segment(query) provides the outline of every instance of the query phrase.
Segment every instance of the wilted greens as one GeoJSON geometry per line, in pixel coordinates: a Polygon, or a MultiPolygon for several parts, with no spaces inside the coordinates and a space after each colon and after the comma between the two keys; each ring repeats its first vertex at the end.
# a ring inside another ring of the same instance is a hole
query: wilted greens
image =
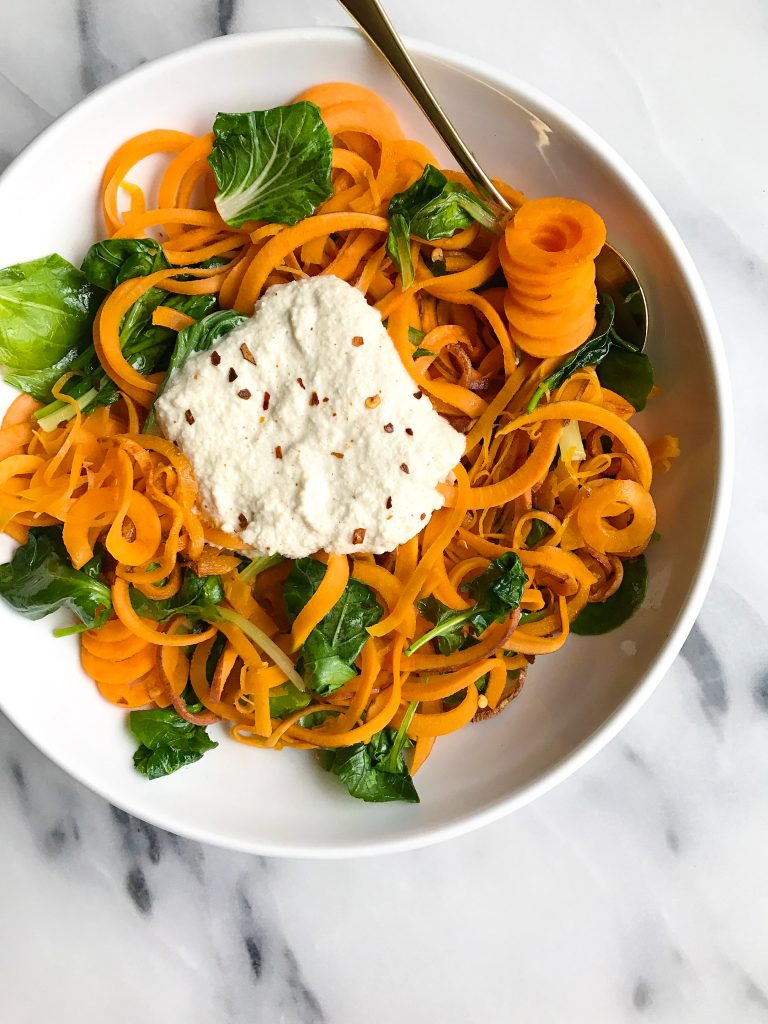
{"type": "Polygon", "coordinates": [[[637,611],[644,601],[648,582],[648,572],[645,556],[639,556],[623,561],[623,579],[617,591],[603,602],[587,604],[571,624],[571,632],[581,635],[597,635],[609,632],[619,627],[637,611]]]}
{"type": "MultiPolygon", "coordinates": [[[[387,243],[388,254],[399,268],[404,289],[411,285],[414,273],[410,250],[410,240],[412,235],[431,240],[449,237],[458,231],[469,227],[474,219],[487,228],[493,228],[496,221],[493,213],[481,199],[463,185],[448,180],[445,175],[432,165],[427,165],[420,178],[406,190],[393,196],[387,209],[390,225],[387,243]]],[[[433,274],[445,273],[445,264],[437,260],[433,265],[433,274]]]]}
{"type": "MultiPolygon", "coordinates": [[[[248,318],[235,310],[221,310],[209,314],[179,332],[166,369],[168,375],[183,365],[193,352],[208,351],[222,337],[243,323],[248,318]]],[[[168,377],[167,375],[157,392],[151,409],[144,426],[144,432],[152,432],[155,427],[154,404],[164,389],[168,377]]]]}
{"type": "MultiPolygon", "coordinates": [[[[219,745],[209,737],[205,727],[188,722],[172,708],[154,708],[143,710],[133,711],[128,715],[129,728],[139,745],[133,756],[134,768],[149,779],[155,779],[169,775],[181,768],[197,761],[208,751],[219,745]]],[[[197,714],[205,710],[198,702],[193,692],[188,688],[182,696],[190,713],[197,714]]]]}
{"type": "Polygon", "coordinates": [[[9,563],[0,565],[0,597],[18,612],[31,619],[39,619],[61,608],[69,608],[86,628],[100,627],[110,617],[112,603],[109,587],[100,581],[101,556],[96,556],[80,570],[74,569],[64,546],[60,527],[31,528],[26,543],[15,550],[9,563]]]}
{"type": "Polygon", "coordinates": [[[369,802],[386,802],[398,800],[418,804],[419,798],[406,764],[403,750],[412,745],[407,736],[407,730],[416,707],[415,701],[409,707],[398,730],[387,728],[375,734],[368,744],[358,743],[349,747],[319,751],[320,765],[327,771],[337,776],[353,797],[369,802]]]}
{"type": "Polygon", "coordinates": [[[175,615],[183,614],[190,618],[199,618],[208,613],[225,598],[220,578],[216,576],[199,577],[188,570],[184,576],[181,588],[173,597],[157,601],[147,597],[139,590],[132,588],[130,593],[132,606],[137,613],[143,617],[160,622],[166,622],[175,615]]]}
{"type": "Polygon", "coordinates": [[[406,651],[409,656],[430,640],[437,640],[440,653],[449,653],[465,645],[469,638],[465,632],[465,626],[469,623],[477,637],[494,622],[502,622],[518,607],[527,581],[526,573],[518,556],[513,552],[508,552],[490,562],[486,570],[461,586],[476,602],[469,609],[454,611],[433,598],[417,602],[421,615],[436,623],[433,628],[412,643],[406,651]]]}
{"type": "MultiPolygon", "coordinates": [[[[367,628],[380,620],[383,611],[372,590],[357,580],[350,579],[339,601],[310,633],[302,647],[299,667],[307,687],[319,695],[331,693],[357,674],[354,663],[368,637],[367,628]]],[[[314,594],[325,574],[326,568],[323,563],[311,558],[300,558],[294,564],[284,584],[284,597],[286,609],[293,620],[314,594]]]]}

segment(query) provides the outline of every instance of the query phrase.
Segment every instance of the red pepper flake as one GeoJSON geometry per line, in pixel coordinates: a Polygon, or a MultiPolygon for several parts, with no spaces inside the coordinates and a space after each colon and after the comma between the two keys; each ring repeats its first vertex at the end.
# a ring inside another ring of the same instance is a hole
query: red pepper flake
{"type": "Polygon", "coordinates": [[[409,474],[409,468],[407,464],[403,462],[400,466],[401,471],[407,474],[409,474]]]}
{"type": "Polygon", "coordinates": [[[279,444],[275,448],[275,458],[279,460],[283,460],[283,453],[282,448],[279,444]]]}
{"type": "Polygon", "coordinates": [[[352,340],[352,345],[355,347],[361,347],[364,343],[363,337],[359,336],[355,336],[352,340]]]}
{"type": "Polygon", "coordinates": [[[330,454],[334,457],[338,459],[343,459],[344,457],[344,453],[336,452],[334,451],[330,454]]]}
{"type": "Polygon", "coordinates": [[[246,343],[241,343],[240,350],[242,355],[244,359],[254,365],[256,365],[256,360],[246,343]]]}
{"type": "Polygon", "coordinates": [[[245,529],[248,525],[248,520],[246,516],[241,512],[238,517],[238,521],[241,529],[245,529]]]}
{"type": "Polygon", "coordinates": [[[313,391],[310,398],[309,403],[310,406],[319,406],[320,402],[317,392],[313,391]]]}
{"type": "Polygon", "coordinates": [[[221,357],[217,351],[212,351],[210,358],[211,363],[215,366],[219,365],[221,361],[221,357]]]}
{"type": "Polygon", "coordinates": [[[421,399],[423,395],[422,391],[418,391],[412,395],[416,399],[421,399]]]}
{"type": "Polygon", "coordinates": [[[184,413],[186,422],[190,425],[194,424],[195,419],[191,411],[188,409],[184,413]]]}
{"type": "Polygon", "coordinates": [[[230,368],[228,376],[229,382],[233,382],[237,379],[238,375],[234,369],[235,368],[230,368]]]}
{"type": "Polygon", "coordinates": [[[414,431],[410,428],[408,427],[406,428],[405,429],[405,433],[409,436],[413,436],[414,431]]]}
{"type": "Polygon", "coordinates": [[[394,430],[393,424],[392,423],[388,423],[384,425],[384,431],[388,433],[392,433],[394,430]]]}
{"type": "Polygon", "coordinates": [[[420,517],[420,518],[422,521],[426,519],[426,513],[422,513],[420,517]]]}
{"type": "Polygon", "coordinates": [[[365,537],[366,531],[364,528],[356,528],[352,534],[352,543],[357,545],[362,543],[365,537]]]}
{"type": "Polygon", "coordinates": [[[325,403],[329,402],[329,398],[328,397],[324,397],[322,400],[324,404],[325,403]]]}
{"type": "Polygon", "coordinates": [[[263,409],[264,411],[268,410],[270,401],[270,397],[271,397],[269,392],[265,391],[263,398],[263,409]]]}
{"type": "Polygon", "coordinates": [[[392,498],[393,497],[389,496],[386,501],[386,509],[388,510],[392,508],[392,498]]]}
{"type": "Polygon", "coordinates": [[[301,377],[297,377],[299,378],[296,378],[297,382],[302,389],[306,390],[305,386],[301,377]]]}
{"type": "Polygon", "coordinates": [[[251,398],[251,392],[247,389],[243,389],[238,392],[238,396],[242,399],[247,400],[251,398]]]}

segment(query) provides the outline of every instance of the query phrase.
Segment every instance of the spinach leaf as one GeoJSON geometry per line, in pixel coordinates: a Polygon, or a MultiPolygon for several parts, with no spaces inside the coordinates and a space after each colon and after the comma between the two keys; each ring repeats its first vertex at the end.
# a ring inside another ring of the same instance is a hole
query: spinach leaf
{"type": "Polygon", "coordinates": [[[587,366],[597,366],[606,358],[611,347],[611,330],[615,313],[614,301],[607,295],[601,295],[599,301],[596,326],[590,338],[585,342],[548,377],[537,386],[525,410],[529,412],[534,410],[544,396],[549,394],[567,380],[573,373],[587,366]]]}
{"type": "MultiPolygon", "coordinates": [[[[218,302],[213,295],[175,295],[153,287],[138,299],[124,316],[120,331],[121,350],[129,363],[139,373],[148,374],[164,370],[167,366],[177,336],[175,331],[152,324],[152,315],[157,306],[162,305],[175,309],[197,320],[209,314],[218,302]]],[[[106,374],[96,355],[94,347],[90,345],[69,367],[78,371],[78,376],[69,381],[64,388],[65,392],[78,400],[79,407],[84,410],[112,404],[119,398],[118,388],[106,374]]],[[[51,429],[63,419],[68,419],[75,415],[74,405],[55,400],[35,414],[43,429],[51,429]]]]}
{"type": "MultiPolygon", "coordinates": [[[[186,721],[172,708],[155,708],[144,710],[133,711],[128,715],[130,731],[140,744],[133,756],[134,768],[149,779],[155,779],[166,776],[189,764],[196,762],[208,751],[219,745],[208,737],[206,728],[186,721]]],[[[204,710],[202,705],[196,702],[194,694],[188,689],[183,696],[189,712],[198,713],[204,710]]]]}
{"type": "MultiPolygon", "coordinates": [[[[393,196],[387,209],[390,225],[387,243],[387,252],[400,271],[403,289],[413,284],[414,273],[410,250],[410,239],[412,235],[431,240],[449,237],[458,231],[468,227],[474,219],[487,228],[493,228],[496,222],[494,214],[480,198],[461,184],[450,181],[434,165],[427,165],[420,178],[404,191],[393,196]]],[[[436,267],[434,271],[439,274],[440,268],[436,267]]]]}
{"type": "MultiPolygon", "coordinates": [[[[543,397],[558,387],[576,371],[586,366],[595,366],[598,378],[603,386],[622,396],[638,411],[644,408],[654,382],[652,365],[649,358],[632,343],[625,340],[616,332],[615,323],[620,312],[626,317],[628,312],[622,307],[617,308],[609,294],[600,294],[597,312],[597,324],[591,337],[538,386],[527,406],[527,411],[531,412],[543,397]]],[[[628,308],[633,299],[633,292],[624,301],[628,308]]]]}
{"type": "Polygon", "coordinates": [[[14,609],[30,619],[39,619],[61,608],[70,608],[87,628],[102,626],[111,614],[111,597],[109,588],[99,578],[101,555],[96,556],[80,570],[74,569],[62,541],[61,529],[57,527],[31,528],[26,544],[17,548],[9,562],[0,566],[0,596],[14,609]]]}
{"type": "Polygon", "coordinates": [[[130,279],[147,276],[154,272],[171,267],[159,243],[153,239],[109,239],[96,243],[90,248],[81,265],[81,269],[90,284],[107,292],[114,290],[121,283],[130,279]]]}
{"type": "Polygon", "coordinates": [[[553,532],[551,528],[540,519],[533,519],[530,524],[530,528],[526,537],[525,544],[527,548],[533,548],[546,537],[553,532]]]}
{"type": "Polygon", "coordinates": [[[218,113],[214,123],[214,144],[209,160],[218,188],[216,206],[221,217],[236,228],[248,221],[266,221],[291,225],[312,214],[317,206],[332,195],[331,176],[332,140],[318,107],[307,101],[246,113],[218,113]]]}
{"type": "Polygon", "coordinates": [[[271,690],[269,698],[270,716],[274,718],[283,718],[307,706],[312,701],[310,692],[300,690],[289,681],[271,690]]]}
{"type": "Polygon", "coordinates": [[[183,365],[192,353],[206,351],[214,346],[219,339],[238,327],[249,318],[235,310],[222,310],[210,314],[179,332],[168,366],[169,373],[183,365]]]}
{"type": "Polygon", "coordinates": [[[133,608],[140,616],[159,622],[164,622],[176,615],[183,614],[191,618],[198,618],[220,603],[225,598],[220,576],[210,576],[200,577],[191,572],[186,572],[180,590],[173,597],[157,601],[147,597],[139,590],[131,588],[130,597],[133,608]]]}
{"type": "Polygon", "coordinates": [[[235,310],[221,310],[204,316],[178,333],[176,342],[168,362],[166,376],[156,393],[143,429],[144,433],[154,433],[156,425],[154,407],[158,397],[162,394],[171,373],[182,366],[193,352],[208,351],[222,337],[239,326],[248,318],[235,310]]]}
{"type": "Polygon", "coordinates": [[[453,653],[461,648],[465,638],[464,628],[468,620],[466,613],[452,609],[440,602],[436,597],[431,596],[424,599],[417,600],[417,607],[421,615],[436,626],[440,632],[433,631],[433,638],[440,654],[447,655],[453,653]]]}
{"type": "Polygon", "coordinates": [[[494,622],[503,622],[519,604],[527,581],[526,573],[518,556],[513,552],[508,552],[491,561],[484,572],[460,587],[475,599],[475,604],[466,610],[453,611],[438,601],[428,603],[430,599],[419,603],[419,610],[426,617],[436,622],[435,626],[412,643],[405,652],[408,657],[430,640],[436,640],[440,653],[449,653],[472,642],[472,637],[465,636],[462,628],[466,623],[470,623],[477,637],[494,622]],[[445,646],[440,646],[441,638],[445,646]]]}
{"type": "Polygon", "coordinates": [[[14,387],[30,393],[41,402],[49,399],[51,387],[73,362],[82,348],[90,343],[90,328],[100,297],[80,271],[56,253],[44,258],[0,269],[0,363],[5,369],[5,380],[14,387]]]}
{"type": "Polygon", "coordinates": [[[622,582],[617,591],[603,602],[587,604],[571,624],[571,632],[581,635],[598,635],[609,632],[619,627],[631,617],[643,603],[647,589],[648,575],[646,559],[641,555],[623,562],[624,572],[622,582]]]}
{"type": "MultiPolygon", "coordinates": [[[[383,610],[369,587],[354,579],[350,579],[340,599],[309,635],[303,645],[299,667],[307,686],[320,696],[331,693],[358,674],[354,664],[368,637],[367,628],[380,620],[383,610]]],[[[326,568],[324,564],[310,557],[296,560],[284,584],[284,600],[289,616],[294,619],[314,594],[325,574],[326,568]]]]}
{"type": "Polygon", "coordinates": [[[494,622],[502,622],[509,616],[510,612],[519,606],[528,577],[519,558],[514,552],[508,552],[491,561],[486,570],[460,587],[477,601],[470,622],[478,635],[494,622]]]}
{"type": "MultiPolygon", "coordinates": [[[[368,744],[359,743],[349,747],[323,750],[319,755],[321,766],[327,771],[337,776],[353,797],[369,802],[387,802],[397,800],[414,803],[419,803],[419,797],[405,762],[402,750],[411,743],[406,737],[407,724],[396,733],[392,728],[386,728],[373,736],[368,744]]],[[[403,720],[410,721],[416,706],[414,701],[403,720]]]]}
{"type": "Polygon", "coordinates": [[[654,377],[652,365],[648,356],[641,352],[630,351],[613,344],[606,357],[597,368],[597,374],[602,386],[620,395],[638,411],[644,409],[649,395],[654,383],[654,377]]]}

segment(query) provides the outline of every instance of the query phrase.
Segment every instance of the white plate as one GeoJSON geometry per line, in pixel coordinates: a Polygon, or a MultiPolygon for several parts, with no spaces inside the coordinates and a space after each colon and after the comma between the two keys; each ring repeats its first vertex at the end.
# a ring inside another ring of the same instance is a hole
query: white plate
{"type": "MultiPolygon", "coordinates": [[[[715,319],[691,260],[662,209],[623,161],[587,127],[534,89],[505,75],[422,43],[412,49],[433,88],[487,168],[532,195],[563,194],[591,202],[606,219],[611,240],[635,267],[647,291],[650,308],[650,352],[662,392],[638,420],[647,439],[666,432],[680,436],[683,457],[654,487],[663,541],[649,550],[651,582],[647,604],[622,630],[596,639],[571,638],[562,653],[541,659],[530,672],[523,693],[503,715],[439,742],[418,778],[421,805],[370,805],[354,800],[304,752],[256,752],[218,735],[221,744],[198,764],[161,781],[147,781],[133,771],[124,715],[106,703],[79,668],[76,640],[53,640],[50,620],[32,623],[0,606],[3,659],[0,705],[21,730],[63,769],[117,805],[164,828],[205,841],[263,854],[322,857],[380,853],[434,842],[489,822],[537,797],[586,762],[630,719],[666,672],[693,623],[711,579],[725,524],[731,473],[731,429],[726,368],[715,319]]],[[[95,94],[53,125],[16,160],[0,181],[0,267],[55,250],[77,262],[101,232],[95,197],[106,157],[129,136],[156,127],[206,132],[218,110],[247,110],[281,104],[310,84],[339,78],[360,82],[380,92],[397,107],[406,132],[439,148],[415,107],[361,38],[351,31],[329,29],[262,33],[216,40],[144,66],[95,94]]],[[[0,408],[10,402],[11,390],[3,386],[0,408]]],[[[3,561],[12,548],[3,538],[3,561]]]]}

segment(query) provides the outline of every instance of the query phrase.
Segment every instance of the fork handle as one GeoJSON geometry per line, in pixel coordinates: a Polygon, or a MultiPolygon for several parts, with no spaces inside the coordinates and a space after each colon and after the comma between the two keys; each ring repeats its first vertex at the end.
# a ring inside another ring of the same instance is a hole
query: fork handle
{"type": "Polygon", "coordinates": [[[492,182],[461,138],[412,60],[389,18],[377,0],[338,0],[341,5],[357,23],[364,33],[384,58],[426,116],[458,164],[481,193],[498,205],[504,212],[511,212],[511,207],[492,182]]]}

